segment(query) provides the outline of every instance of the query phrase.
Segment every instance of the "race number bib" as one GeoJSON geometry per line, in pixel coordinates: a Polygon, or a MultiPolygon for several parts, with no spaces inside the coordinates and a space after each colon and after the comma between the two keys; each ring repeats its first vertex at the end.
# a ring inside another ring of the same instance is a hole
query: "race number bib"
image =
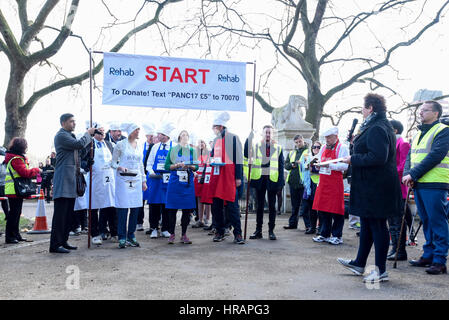
{"type": "Polygon", "coordinates": [[[204,183],[209,184],[210,180],[210,175],[205,175],[205,178],[204,183]]]}
{"type": "Polygon", "coordinates": [[[202,173],[204,171],[204,167],[199,167],[197,171],[197,172],[202,173]]]}
{"type": "Polygon", "coordinates": [[[164,173],[162,176],[163,183],[166,184],[169,182],[170,177],[170,173],[164,173]]]}
{"type": "Polygon", "coordinates": [[[177,174],[180,182],[184,182],[187,183],[188,181],[188,173],[185,171],[177,171],[177,174]]]}
{"type": "Polygon", "coordinates": [[[165,169],[165,163],[161,162],[157,164],[157,170],[160,171],[164,171],[165,169]]]}
{"type": "Polygon", "coordinates": [[[140,181],[132,180],[127,180],[125,181],[126,185],[126,186],[128,190],[135,190],[137,186],[137,183],[140,181]]]}
{"type": "Polygon", "coordinates": [[[111,182],[111,177],[109,176],[104,176],[103,179],[103,185],[106,186],[110,184],[111,182]]]}
{"type": "Polygon", "coordinates": [[[322,174],[327,175],[331,175],[331,169],[328,167],[320,167],[319,173],[322,174]]]}
{"type": "Polygon", "coordinates": [[[206,169],[206,173],[211,173],[212,171],[212,167],[207,167],[206,169]]]}
{"type": "Polygon", "coordinates": [[[220,173],[220,167],[216,166],[215,165],[213,174],[215,175],[219,175],[220,173]]]}

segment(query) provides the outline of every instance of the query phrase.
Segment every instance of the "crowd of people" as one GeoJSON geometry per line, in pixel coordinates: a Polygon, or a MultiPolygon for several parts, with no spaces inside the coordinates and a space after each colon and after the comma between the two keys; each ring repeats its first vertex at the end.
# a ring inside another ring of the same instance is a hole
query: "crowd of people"
{"type": "Polygon", "coordinates": [[[149,209],[147,234],[151,239],[163,237],[173,246],[177,233],[182,244],[193,244],[187,234],[192,215],[196,212],[196,222],[191,227],[209,230],[214,242],[222,242],[232,229],[235,244],[245,244],[242,233],[239,199],[247,182],[255,194],[256,228],[250,239],[255,240],[263,238],[264,207],[268,204],[268,239],[276,240],[276,200],[285,183],[289,186],[292,210],[286,230],[298,228],[299,216],[303,218],[306,232],[315,243],[343,244],[344,221],[349,207],[351,228],[357,228],[360,242],[357,257],[353,260],[338,258],[339,263],[356,274],[363,275],[371,248],[374,243],[376,269],[364,277],[364,281],[373,282],[387,281],[386,260],[407,260],[405,232],[400,230],[404,218],[411,229],[411,213],[407,203],[408,188],[413,190],[426,241],[422,258],[409,261],[412,266],[425,267],[428,274],[446,273],[446,258],[449,247],[448,210],[447,196],[449,187],[449,128],[440,122],[442,107],[437,101],[426,101],[420,109],[421,125],[411,145],[401,137],[403,126],[398,120],[387,120],[385,98],[376,94],[368,94],[364,99],[362,114],[364,120],[358,132],[342,140],[337,127],[325,129],[323,142],[317,140],[308,144],[300,133],[294,137],[295,148],[288,153],[274,140],[274,129],[270,124],[263,127],[262,140],[250,134],[243,146],[238,136],[230,132],[226,126],[231,116],[226,112],[217,113],[211,125],[213,134],[210,139],[198,139],[194,144],[188,131],[169,122],[161,123],[158,127],[150,123],[140,126],[134,123],[111,124],[108,133],[98,121],[87,125],[85,133],[76,137],[74,133],[76,123],[73,114],[63,114],[60,118],[61,128],[54,138],[55,153],[37,168],[30,168],[26,157],[27,143],[24,138],[14,138],[9,145],[4,162],[6,170],[3,191],[9,201],[5,242],[12,243],[23,241],[18,226],[23,200],[15,191],[13,179],[39,177],[48,202],[53,197],[54,210],[49,251],[53,253],[68,253],[76,248],[68,243],[69,235],[80,233],[87,227],[87,208],[91,208],[91,228],[92,244],[99,245],[106,240],[116,241],[121,249],[141,246],[136,238],[136,231],[144,231],[145,202],[149,209]],[[180,234],[176,230],[177,212],[182,211],[180,234]],[[344,193],[350,191],[349,206],[345,204],[344,193]],[[146,139],[143,144],[138,142],[143,130],[146,139]],[[81,190],[83,180],[87,181],[85,190],[81,190]]]}

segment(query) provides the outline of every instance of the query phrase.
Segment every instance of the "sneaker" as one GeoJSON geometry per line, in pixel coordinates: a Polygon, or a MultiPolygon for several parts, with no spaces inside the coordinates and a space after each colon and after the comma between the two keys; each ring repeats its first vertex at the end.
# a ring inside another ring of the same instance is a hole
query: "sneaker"
{"type": "Polygon", "coordinates": [[[168,244],[174,244],[175,242],[175,234],[171,234],[168,240],[168,244]]]}
{"type": "Polygon", "coordinates": [[[206,219],[204,219],[204,224],[206,227],[209,223],[210,222],[206,219]]]}
{"type": "Polygon", "coordinates": [[[192,228],[201,228],[205,226],[205,224],[203,222],[199,221],[196,222],[196,223],[192,225],[192,228]]]}
{"type": "Polygon", "coordinates": [[[359,222],[356,223],[349,226],[349,229],[358,230],[360,230],[360,226],[361,227],[359,222]]]}
{"type": "Polygon", "coordinates": [[[364,277],[363,282],[366,283],[377,283],[382,282],[389,281],[388,274],[386,271],[380,275],[379,275],[377,270],[373,270],[368,276],[364,277]]]}
{"type": "Polygon", "coordinates": [[[328,242],[329,240],[329,238],[326,238],[320,235],[317,236],[312,238],[314,242],[320,242],[318,243],[324,242],[328,242]]]}
{"type": "Polygon", "coordinates": [[[126,242],[126,244],[132,247],[140,247],[140,245],[138,241],[137,242],[136,238],[132,238],[134,239],[128,239],[126,242]]]}
{"type": "Polygon", "coordinates": [[[144,231],[143,224],[137,224],[136,229],[136,231],[144,231]]]}
{"type": "Polygon", "coordinates": [[[355,266],[352,261],[353,260],[346,260],[341,258],[337,258],[337,261],[346,268],[348,269],[355,274],[360,276],[364,274],[364,268],[362,267],[355,266]]]}
{"type": "Polygon", "coordinates": [[[224,232],[224,236],[230,236],[230,232],[229,228],[225,228],[224,232]]]}
{"type": "Polygon", "coordinates": [[[336,237],[330,237],[327,242],[333,245],[339,245],[343,243],[343,242],[342,238],[336,237]]]}
{"type": "Polygon", "coordinates": [[[113,243],[117,243],[118,241],[118,236],[111,236],[110,241],[113,243]]]}
{"type": "Polygon", "coordinates": [[[80,234],[80,233],[72,231],[70,231],[69,234],[69,236],[79,236],[80,234]]]}
{"type": "Polygon", "coordinates": [[[119,243],[118,248],[121,249],[126,248],[126,240],[119,240],[119,243]]]}
{"type": "Polygon", "coordinates": [[[150,235],[150,238],[153,239],[158,238],[158,231],[157,229],[153,229],[150,235]]]}
{"type": "Polygon", "coordinates": [[[213,237],[213,242],[220,242],[224,240],[224,236],[217,233],[216,232],[214,239],[213,237]]]}
{"type": "Polygon", "coordinates": [[[103,244],[102,243],[102,239],[101,236],[95,236],[97,237],[93,237],[91,241],[92,241],[92,244],[99,245],[103,244]]]}
{"type": "Polygon", "coordinates": [[[75,231],[75,232],[80,234],[82,231],[81,227],[78,227],[75,231]]]}
{"type": "Polygon", "coordinates": [[[192,244],[192,242],[186,235],[182,235],[181,239],[180,240],[181,243],[186,244],[192,244]]]}
{"type": "Polygon", "coordinates": [[[237,235],[237,237],[236,235],[233,242],[236,244],[245,244],[245,242],[241,235],[237,235]]]}
{"type": "Polygon", "coordinates": [[[207,226],[206,225],[203,229],[203,230],[208,231],[212,230],[213,228],[213,226],[211,225],[207,226]]]}
{"type": "Polygon", "coordinates": [[[169,238],[170,237],[170,233],[167,231],[163,231],[162,233],[161,231],[161,236],[165,238],[169,238]]]}
{"type": "Polygon", "coordinates": [[[215,235],[216,234],[216,230],[217,229],[213,228],[209,231],[208,235],[215,235]]]}
{"type": "Polygon", "coordinates": [[[102,240],[107,240],[108,239],[108,235],[103,233],[100,235],[102,240]]]}

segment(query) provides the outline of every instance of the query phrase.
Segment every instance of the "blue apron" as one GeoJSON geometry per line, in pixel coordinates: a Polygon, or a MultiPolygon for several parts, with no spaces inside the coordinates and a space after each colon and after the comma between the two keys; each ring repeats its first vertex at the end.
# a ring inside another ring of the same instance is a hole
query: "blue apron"
{"type": "MultiPolygon", "coordinates": [[[[146,191],[143,191],[143,200],[147,200],[148,201],[150,197],[151,192],[150,191],[151,189],[149,188],[150,184],[150,182],[149,173],[147,173],[146,179],[147,187],[146,191]]],[[[147,150],[147,142],[145,142],[144,145],[143,156],[143,160],[145,160],[147,151],[148,152],[150,152],[150,149],[147,150]]]]}
{"type": "MultiPolygon", "coordinates": [[[[186,171],[175,171],[177,170],[171,172],[168,187],[166,199],[166,209],[192,209],[196,208],[196,203],[194,181],[194,176],[192,172],[186,171]]],[[[176,158],[176,163],[183,162],[187,163],[188,162],[193,163],[193,156],[190,150],[190,157],[184,155],[180,155],[182,149],[180,149],[176,158]]]]}
{"type": "MultiPolygon", "coordinates": [[[[168,150],[161,150],[162,142],[158,149],[156,154],[154,163],[152,168],[155,173],[159,175],[163,175],[163,178],[150,178],[148,187],[150,191],[147,200],[148,204],[165,204],[166,200],[166,196],[168,183],[168,177],[170,173],[164,169],[165,165],[165,161],[168,154],[168,150]]],[[[172,146],[172,142],[170,140],[170,150],[172,146]]]]}

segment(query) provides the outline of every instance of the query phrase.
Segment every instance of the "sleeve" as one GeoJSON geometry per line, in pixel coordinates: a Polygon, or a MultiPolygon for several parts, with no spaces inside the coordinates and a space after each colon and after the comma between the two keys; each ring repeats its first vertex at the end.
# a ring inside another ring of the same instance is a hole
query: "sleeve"
{"type": "Polygon", "coordinates": [[[285,161],[285,169],[290,171],[291,169],[292,171],[292,165],[290,159],[290,152],[287,156],[287,157],[285,161]]]}
{"type": "MultiPolygon", "coordinates": [[[[195,148],[191,148],[193,161],[198,161],[197,150],[196,152],[195,148]]],[[[197,164],[194,165],[195,167],[194,171],[197,171],[199,167],[199,165],[197,164]]]]}
{"type": "Polygon", "coordinates": [[[19,177],[28,178],[32,178],[36,177],[39,172],[39,168],[37,168],[27,169],[24,161],[20,158],[16,158],[11,161],[11,165],[14,170],[21,176],[19,177]]]}
{"type": "MultiPolygon", "coordinates": [[[[342,162],[338,163],[334,163],[328,165],[331,170],[344,172],[345,171],[347,170],[349,165],[345,163],[340,163],[342,162]]],[[[342,158],[348,156],[349,156],[349,150],[345,145],[341,145],[340,148],[339,153],[337,156],[337,158],[342,158]]]]}
{"type": "Polygon", "coordinates": [[[113,151],[111,165],[112,168],[117,169],[119,165],[120,159],[122,152],[123,144],[121,143],[117,143],[113,151]]]}
{"type": "Polygon", "coordinates": [[[382,128],[378,126],[374,126],[366,135],[366,143],[368,152],[361,154],[353,154],[351,157],[351,164],[355,167],[366,167],[383,165],[387,162],[389,151],[389,145],[390,141],[386,131],[382,128]]]}
{"type": "Polygon", "coordinates": [[[92,140],[93,139],[87,131],[79,140],[77,140],[67,133],[68,134],[58,134],[55,138],[55,144],[61,145],[60,146],[64,149],[73,150],[78,149],[78,150],[82,149],[88,145],[92,140]]]}
{"type": "Polygon", "coordinates": [[[283,186],[285,185],[284,176],[284,160],[283,151],[281,147],[279,158],[278,161],[279,178],[279,182],[281,186],[283,186]]]}
{"type": "Polygon", "coordinates": [[[407,176],[406,175],[410,174],[411,162],[411,149],[410,149],[406,157],[406,160],[404,166],[403,176],[407,176]]]}
{"type": "Polygon", "coordinates": [[[402,172],[404,169],[405,164],[409,151],[411,148],[410,144],[407,142],[403,141],[399,146],[399,155],[396,156],[399,156],[399,165],[397,168],[398,172],[402,172]]]}
{"type": "Polygon", "coordinates": [[[157,151],[159,149],[160,143],[156,144],[151,148],[151,151],[148,158],[147,165],[147,170],[149,173],[150,174],[154,174],[153,167],[154,164],[157,151]]]}
{"type": "Polygon", "coordinates": [[[234,143],[233,143],[235,150],[234,149],[234,153],[235,161],[234,159],[235,167],[235,179],[238,180],[243,180],[243,169],[242,146],[240,140],[237,136],[234,135],[233,140],[234,138],[234,143]]]}
{"type": "Polygon", "coordinates": [[[429,153],[418,165],[410,170],[410,175],[412,176],[413,180],[417,180],[433,168],[442,161],[447,154],[449,149],[449,128],[445,128],[435,137],[433,142],[429,153]]]}
{"type": "Polygon", "coordinates": [[[170,171],[170,167],[173,163],[172,164],[171,157],[173,148],[169,148],[171,149],[169,150],[165,161],[165,170],[170,171]]]}

